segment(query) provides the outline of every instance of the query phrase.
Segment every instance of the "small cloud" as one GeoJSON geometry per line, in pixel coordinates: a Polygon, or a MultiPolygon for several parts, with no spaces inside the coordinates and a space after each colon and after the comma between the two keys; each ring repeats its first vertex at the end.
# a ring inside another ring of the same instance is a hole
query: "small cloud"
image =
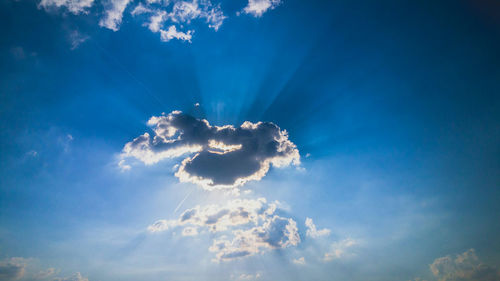
{"type": "Polygon", "coordinates": [[[333,243],[331,246],[331,251],[324,254],[324,258],[323,259],[325,262],[340,258],[345,256],[349,253],[347,251],[352,247],[358,244],[358,242],[350,238],[348,238],[341,241],[333,243]]]}
{"type": "Polygon", "coordinates": [[[80,272],[77,272],[71,276],[66,277],[62,278],[58,277],[59,278],[54,278],[54,281],[89,281],[89,279],[85,277],[82,276],[80,272]]]}
{"type": "Polygon", "coordinates": [[[194,31],[190,30],[186,32],[178,31],[174,25],[172,25],[166,30],[161,29],[159,30],[160,34],[160,37],[161,41],[167,42],[173,39],[177,39],[179,40],[191,42],[193,32],[194,31]]]}
{"type": "Polygon", "coordinates": [[[58,272],[59,271],[54,268],[49,268],[45,270],[43,270],[34,275],[34,279],[46,279],[58,273],[58,272]]]}
{"type": "Polygon", "coordinates": [[[127,171],[131,169],[131,166],[127,164],[126,164],[124,159],[123,159],[118,162],[118,166],[122,172],[123,172],[127,171]]]}
{"type": "Polygon", "coordinates": [[[457,255],[454,259],[450,256],[447,256],[436,259],[430,266],[431,271],[436,278],[440,281],[496,281],[500,280],[500,271],[496,268],[483,264],[478,258],[474,249],[470,249],[461,254],[457,255]]]}
{"type": "Polygon", "coordinates": [[[0,261],[0,280],[7,280],[5,281],[13,280],[17,280],[22,279],[25,274],[25,269],[27,260],[23,258],[15,257],[14,258],[10,258],[0,261]]]}
{"type": "MultiPolygon", "coordinates": [[[[235,279],[238,280],[256,280],[261,278],[261,273],[257,273],[255,274],[241,274],[235,279]]],[[[231,278],[234,279],[236,278],[231,278]]]]}
{"type": "Polygon", "coordinates": [[[105,16],[100,20],[99,25],[106,28],[110,29],[114,31],[118,31],[119,27],[121,24],[123,16],[123,13],[128,5],[132,0],[109,0],[104,4],[105,8],[105,16]]]}
{"type": "Polygon", "coordinates": [[[45,10],[58,9],[64,7],[70,12],[74,14],[76,14],[87,13],[88,9],[93,5],[94,1],[95,0],[41,0],[41,1],[38,6],[40,8],[44,8],[45,10]]]}
{"type": "Polygon", "coordinates": [[[326,228],[320,230],[319,231],[311,218],[306,218],[305,224],[307,228],[306,235],[313,238],[317,238],[322,236],[326,236],[330,234],[331,231],[330,230],[326,228]]]}
{"type": "MultiPolygon", "coordinates": [[[[90,38],[89,36],[82,34],[79,31],[75,30],[71,32],[69,36],[70,45],[71,45],[70,49],[73,50],[77,49],[79,46],[90,38]]],[[[71,136],[71,140],[72,138],[72,136],[70,135],[67,136],[71,136]]]]}
{"type": "Polygon", "coordinates": [[[275,8],[281,4],[281,0],[248,0],[248,4],[247,5],[243,10],[246,14],[249,14],[254,16],[255,17],[260,17],[268,10],[274,9],[275,8]]]}
{"type": "Polygon", "coordinates": [[[305,258],[303,257],[301,257],[297,259],[293,259],[292,262],[297,265],[305,265],[306,263],[305,258]]]}

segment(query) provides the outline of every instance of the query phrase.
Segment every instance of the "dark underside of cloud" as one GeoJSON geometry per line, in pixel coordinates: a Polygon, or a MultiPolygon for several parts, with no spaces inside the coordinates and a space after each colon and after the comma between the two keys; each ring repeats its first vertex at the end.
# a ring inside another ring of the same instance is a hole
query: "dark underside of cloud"
{"type": "Polygon", "coordinates": [[[288,138],[288,133],[271,122],[264,122],[252,123],[247,121],[238,127],[228,125],[220,127],[210,125],[208,121],[195,118],[178,111],[169,114],[151,118],[148,123],[153,128],[154,134],[153,138],[147,132],[125,145],[123,152],[123,157],[134,157],[148,164],[153,164],[166,158],[185,156],[175,175],[182,181],[195,183],[210,189],[216,187],[232,187],[241,185],[250,180],[260,180],[268,171],[271,164],[276,167],[281,167],[300,163],[300,157],[297,148],[288,138]]]}

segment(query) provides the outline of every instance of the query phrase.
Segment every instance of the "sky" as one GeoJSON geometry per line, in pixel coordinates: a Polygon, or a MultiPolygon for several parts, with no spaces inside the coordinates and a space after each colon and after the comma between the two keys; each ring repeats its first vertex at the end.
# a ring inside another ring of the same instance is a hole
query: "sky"
{"type": "Polygon", "coordinates": [[[500,4],[493,0],[459,1],[176,0],[0,0],[0,281],[14,280],[91,281],[259,280],[264,281],[500,281],[500,4]]]}

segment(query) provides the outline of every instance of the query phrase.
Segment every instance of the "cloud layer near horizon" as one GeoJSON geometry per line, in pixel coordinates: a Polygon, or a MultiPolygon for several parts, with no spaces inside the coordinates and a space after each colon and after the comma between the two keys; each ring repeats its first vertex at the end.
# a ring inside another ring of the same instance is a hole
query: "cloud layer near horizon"
{"type": "Polygon", "coordinates": [[[133,157],[148,165],[154,164],[166,158],[184,157],[175,174],[182,182],[190,182],[201,186],[209,190],[220,188],[230,188],[242,185],[251,180],[259,180],[266,175],[271,165],[275,167],[282,167],[300,164],[300,157],[298,149],[288,138],[287,132],[271,122],[264,122],[252,123],[247,121],[238,127],[228,125],[220,127],[210,125],[208,121],[194,118],[179,111],[174,111],[170,114],[151,118],[147,124],[153,127],[154,137],[146,132],[124,146],[122,157],[133,157]]]}

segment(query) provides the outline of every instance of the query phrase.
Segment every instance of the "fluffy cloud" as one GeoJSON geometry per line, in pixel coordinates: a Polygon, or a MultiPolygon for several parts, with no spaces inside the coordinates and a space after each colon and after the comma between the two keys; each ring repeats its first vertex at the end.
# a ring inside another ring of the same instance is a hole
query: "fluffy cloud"
{"type": "Polygon", "coordinates": [[[189,30],[188,32],[177,31],[176,26],[172,25],[166,30],[160,30],[160,39],[165,42],[169,41],[173,39],[179,39],[179,40],[191,42],[192,36],[193,31],[189,30]]]}
{"type": "Polygon", "coordinates": [[[209,250],[216,253],[216,260],[223,261],[244,257],[260,253],[268,249],[272,249],[285,248],[289,246],[296,246],[300,241],[300,237],[298,233],[298,229],[295,220],[288,218],[284,218],[276,215],[264,221],[263,225],[254,227],[247,230],[236,230],[232,232],[234,236],[232,240],[225,238],[215,240],[209,250]]]}
{"type": "Polygon", "coordinates": [[[326,261],[330,261],[336,259],[338,259],[348,254],[348,249],[358,244],[357,241],[354,240],[350,238],[348,238],[337,242],[336,242],[331,245],[331,249],[329,252],[325,253],[323,260],[326,261]]]}
{"type": "Polygon", "coordinates": [[[166,158],[172,158],[189,154],[194,156],[185,158],[181,163],[175,175],[182,182],[189,182],[197,184],[209,190],[217,188],[230,188],[242,185],[251,180],[259,180],[266,175],[271,165],[275,167],[281,167],[300,164],[299,152],[296,147],[288,138],[288,133],[272,123],[266,122],[251,123],[247,121],[238,127],[228,125],[220,127],[210,125],[208,121],[194,118],[179,111],[175,111],[169,114],[151,118],[147,124],[152,126],[154,133],[153,137],[146,133],[126,144],[123,150],[123,157],[134,157],[147,164],[153,164],[166,158]]]}
{"type": "Polygon", "coordinates": [[[261,17],[267,10],[275,8],[281,4],[281,0],[249,0],[247,5],[243,10],[245,13],[250,14],[256,17],[261,17]]]}
{"type": "Polygon", "coordinates": [[[296,222],[292,219],[279,216],[275,214],[276,208],[276,203],[267,203],[264,198],[254,200],[240,199],[231,200],[224,205],[210,205],[203,207],[197,206],[183,212],[177,220],[159,220],[147,228],[151,232],[160,232],[176,227],[183,227],[182,236],[193,236],[198,234],[198,228],[202,228],[214,233],[225,233],[221,237],[214,239],[213,245],[208,249],[216,254],[216,261],[225,261],[261,253],[271,249],[284,248],[297,245],[300,241],[296,222]],[[233,239],[227,237],[228,231],[233,239]]]}
{"type": "Polygon", "coordinates": [[[105,15],[100,21],[99,24],[100,26],[105,27],[114,31],[118,30],[123,18],[123,13],[128,5],[132,0],[109,0],[105,5],[106,8],[105,15]]]}
{"type": "Polygon", "coordinates": [[[47,10],[54,8],[58,8],[65,7],[70,12],[74,14],[86,13],[87,9],[91,7],[93,4],[94,0],[41,0],[41,1],[38,6],[47,10]]]}
{"type": "Polygon", "coordinates": [[[11,280],[16,280],[20,279],[25,275],[26,260],[22,258],[10,258],[0,262],[0,280],[10,281],[11,280]]]}
{"type": "Polygon", "coordinates": [[[307,228],[306,235],[310,237],[315,238],[323,236],[326,236],[330,234],[330,230],[326,228],[324,229],[318,230],[316,226],[311,218],[306,218],[305,224],[307,228]]]}
{"type": "MultiPolygon", "coordinates": [[[[183,31],[178,30],[179,26],[189,25],[194,20],[200,20],[205,22],[211,28],[216,31],[220,28],[227,17],[222,11],[220,3],[214,4],[209,0],[192,0],[188,1],[178,0],[144,0],[138,2],[134,9],[130,12],[134,16],[147,15],[144,25],[148,27],[153,33],[160,33],[160,39],[166,42],[175,39],[191,42],[193,30],[183,31]],[[168,28],[163,25],[167,24],[168,28]]],[[[125,10],[132,0],[103,0],[104,14],[100,20],[99,25],[114,31],[118,31],[122,22],[125,10]]],[[[47,10],[65,7],[70,12],[74,14],[86,14],[94,3],[94,0],[41,0],[38,7],[47,10]]],[[[282,2],[279,0],[249,0],[247,6],[243,8],[243,12],[259,17],[268,10],[277,7],[282,2]]]]}
{"type": "Polygon", "coordinates": [[[474,249],[471,249],[458,256],[454,259],[450,256],[446,256],[437,259],[429,266],[434,276],[440,281],[496,281],[500,280],[500,272],[496,269],[480,262],[476,254],[474,249]]]}
{"type": "Polygon", "coordinates": [[[301,257],[297,259],[293,259],[292,261],[294,264],[301,265],[305,265],[306,263],[305,258],[303,257],[301,257]]]}
{"type": "Polygon", "coordinates": [[[54,281],[89,281],[89,279],[85,277],[82,276],[80,272],[77,272],[71,276],[62,278],[55,278],[54,281]]]}

